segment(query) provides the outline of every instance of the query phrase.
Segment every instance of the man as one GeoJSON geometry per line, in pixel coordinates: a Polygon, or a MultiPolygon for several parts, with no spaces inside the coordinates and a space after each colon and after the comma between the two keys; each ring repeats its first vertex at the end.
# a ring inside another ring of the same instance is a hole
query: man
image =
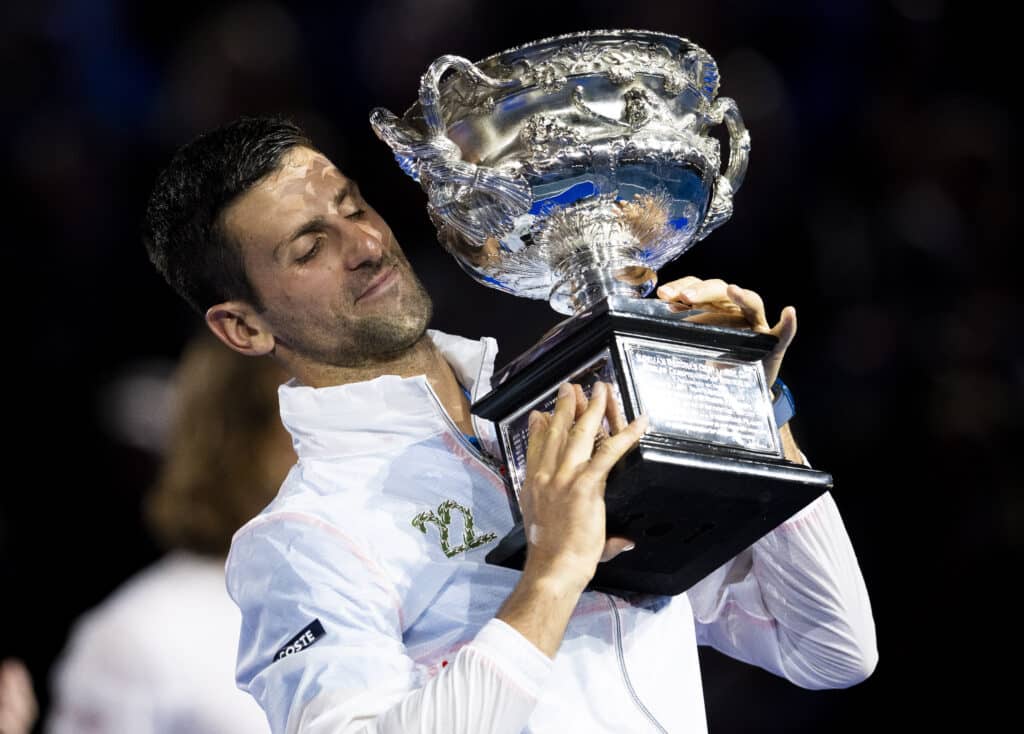
{"type": "MultiPolygon", "coordinates": [[[[682,596],[628,600],[584,590],[599,561],[629,548],[626,539],[605,539],[603,490],[607,472],[644,432],[643,418],[627,425],[599,385],[587,403],[578,389],[564,385],[553,415],[532,414],[523,508],[529,544],[523,573],[485,564],[486,551],[511,527],[504,484],[487,455],[496,449],[494,428],[470,415],[469,402],[488,391],[496,349],[493,339],[472,341],[427,330],[432,305],[385,222],[360,195],[358,188],[287,121],[249,118],[207,134],[180,150],[158,180],[147,214],[146,241],[153,262],[224,343],[245,355],[273,355],[295,378],[280,389],[281,414],[300,457],[273,504],[236,534],[227,563],[228,589],[243,613],[237,682],[260,701],[275,732],[405,732],[704,731],[706,727],[696,648],[698,640],[811,688],[849,686],[869,675],[876,661],[873,621],[857,562],[834,504],[827,494],[682,596]],[[613,434],[594,446],[603,417],[608,418],[613,434]]],[[[779,335],[780,347],[765,363],[772,381],[797,325],[792,308],[770,330],[758,295],[717,280],[690,278],[660,288],[659,294],[779,335]]],[[[786,428],[787,456],[802,459],[786,428]]]]}

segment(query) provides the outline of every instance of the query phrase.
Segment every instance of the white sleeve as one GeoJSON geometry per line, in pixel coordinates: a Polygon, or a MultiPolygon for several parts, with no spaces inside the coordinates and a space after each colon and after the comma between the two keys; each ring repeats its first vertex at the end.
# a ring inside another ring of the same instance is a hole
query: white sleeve
{"type": "Polygon", "coordinates": [[[860,682],[870,675],[877,662],[875,631],[869,599],[852,545],[832,496],[828,492],[686,592],[693,606],[699,644],[707,644],[732,657],[760,666],[806,689],[843,688],[860,682]]]}
{"type": "Polygon", "coordinates": [[[275,734],[444,732],[454,734],[484,731],[517,734],[524,729],[551,671],[552,662],[516,631],[495,618],[435,676],[409,658],[403,643],[402,601],[386,575],[366,552],[336,528],[312,516],[290,513],[267,516],[248,525],[235,537],[227,565],[228,589],[243,614],[237,673],[239,686],[253,695],[262,706],[275,734]],[[299,651],[280,653],[312,627],[299,651]]]}

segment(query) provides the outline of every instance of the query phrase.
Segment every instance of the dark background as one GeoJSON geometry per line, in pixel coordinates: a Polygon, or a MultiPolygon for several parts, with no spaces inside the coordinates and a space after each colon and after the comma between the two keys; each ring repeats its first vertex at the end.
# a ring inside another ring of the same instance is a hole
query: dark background
{"type": "Polygon", "coordinates": [[[998,720],[1014,680],[1021,615],[1015,606],[1024,515],[1018,463],[1024,378],[1014,251],[1017,180],[1011,177],[1015,125],[1008,110],[1018,94],[1017,38],[1008,17],[978,4],[935,0],[751,2],[392,0],[355,5],[342,2],[154,3],[66,0],[7,4],[0,12],[0,72],[6,112],[0,120],[4,168],[4,282],[8,478],[0,498],[0,656],[17,655],[29,664],[45,714],[49,671],[73,620],[159,553],[140,521],[139,507],[158,457],[161,383],[198,321],[151,268],[137,234],[144,202],[156,173],[176,147],[201,131],[244,113],[283,112],[297,117],[389,222],[436,299],[436,328],[500,337],[504,363],[557,321],[545,303],[520,301],[472,283],[436,245],[420,188],[404,176],[366,123],[373,105],[401,112],[413,101],[419,76],[436,56],[449,53],[475,58],[549,35],[595,28],[641,28],[687,36],[711,52],[720,63],[723,95],[736,99],[752,135],[751,164],[731,221],[659,274],[662,282],[686,274],[722,278],[760,291],[774,320],[784,305],[796,305],[801,326],[782,373],[798,400],[795,434],[813,463],[835,475],[835,495],[861,560],[877,623],[880,662],[872,679],[847,691],[809,692],[711,652],[702,651],[710,732],[770,731],[833,732],[890,724],[916,729],[962,722],[979,731],[998,720]]]}

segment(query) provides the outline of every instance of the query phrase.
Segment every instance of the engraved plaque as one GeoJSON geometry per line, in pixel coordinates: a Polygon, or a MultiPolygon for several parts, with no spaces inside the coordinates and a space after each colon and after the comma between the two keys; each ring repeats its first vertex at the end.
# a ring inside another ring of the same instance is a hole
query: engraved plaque
{"type": "Polygon", "coordinates": [[[619,345],[627,367],[639,410],[649,416],[652,431],[677,438],[778,456],[782,455],[762,365],[757,361],[745,361],[727,357],[718,350],[665,342],[622,338],[619,345]]]}

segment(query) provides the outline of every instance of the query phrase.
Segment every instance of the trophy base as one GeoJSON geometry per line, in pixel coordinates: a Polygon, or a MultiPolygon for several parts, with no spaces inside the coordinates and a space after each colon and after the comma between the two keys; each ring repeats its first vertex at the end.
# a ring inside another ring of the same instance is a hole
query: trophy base
{"type": "Polygon", "coordinates": [[[529,412],[552,410],[561,382],[578,383],[588,392],[597,381],[608,382],[628,421],[645,412],[651,421],[647,434],[611,471],[606,487],[607,534],[633,540],[636,548],[598,566],[592,588],[671,595],[681,593],[831,488],[831,475],[785,460],[761,361],[778,343],[774,336],[693,323],[691,313],[657,300],[612,296],[558,325],[537,344],[494,375],[492,391],[472,406],[474,413],[495,422],[510,485],[510,509],[517,526],[486,557],[488,563],[522,569],[527,548],[517,499],[525,478],[529,412]]]}
{"type": "MultiPolygon", "coordinates": [[[[645,439],[615,467],[606,484],[607,535],[627,538],[635,543],[635,548],[599,565],[589,588],[677,596],[796,513],[833,486],[830,474],[783,461],[769,463],[738,461],[675,448],[645,439]]],[[[485,556],[488,563],[521,570],[525,562],[526,540],[521,521],[485,556]]]]}

